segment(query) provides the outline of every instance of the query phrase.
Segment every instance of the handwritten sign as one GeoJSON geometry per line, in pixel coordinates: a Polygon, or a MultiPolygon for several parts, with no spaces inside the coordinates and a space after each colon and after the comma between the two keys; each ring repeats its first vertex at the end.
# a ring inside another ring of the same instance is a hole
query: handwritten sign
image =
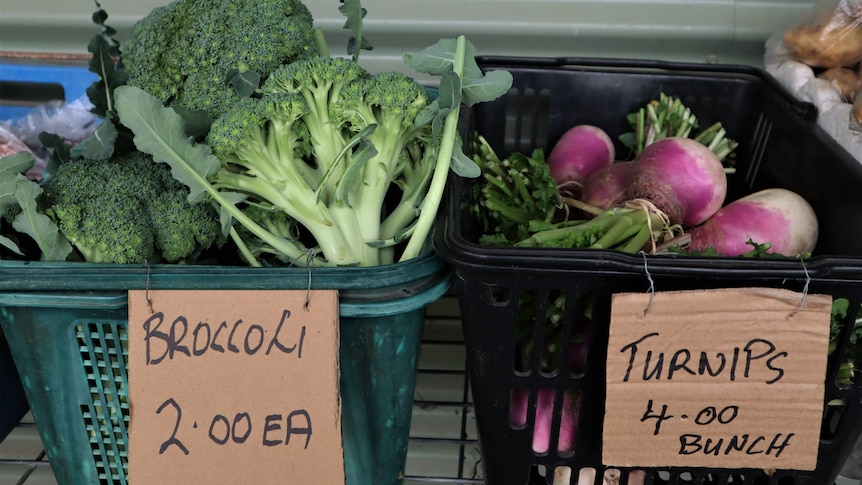
{"type": "Polygon", "coordinates": [[[749,288],[702,291],[658,292],[650,306],[650,294],[620,294],[613,297],[608,353],[606,410],[603,435],[603,462],[615,466],[674,466],[814,470],[816,463],[822,411],[832,297],[824,295],[806,295],[781,289],[749,288]]]}
{"type": "Polygon", "coordinates": [[[132,409],[129,437],[129,481],[137,485],[175,483],[233,484],[238,483],[345,483],[341,437],[338,356],[338,297],[335,291],[150,290],[129,292],[129,392],[132,409]]]}

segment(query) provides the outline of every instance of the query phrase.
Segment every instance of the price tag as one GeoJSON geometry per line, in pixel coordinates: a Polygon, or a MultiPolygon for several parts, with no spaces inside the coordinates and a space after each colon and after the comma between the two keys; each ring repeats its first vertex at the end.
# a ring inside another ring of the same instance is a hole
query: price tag
{"type": "Polygon", "coordinates": [[[345,483],[341,436],[338,355],[338,297],[336,291],[274,290],[252,291],[227,290],[129,291],[129,392],[132,409],[129,437],[129,482],[138,485],[174,483],[232,484],[237,483],[345,483]]]}
{"type": "Polygon", "coordinates": [[[832,298],[827,295],[806,295],[781,289],[749,288],[656,293],[650,306],[650,294],[620,294],[613,297],[608,349],[606,410],[603,434],[603,463],[615,466],[654,467],[675,466],[813,470],[816,465],[822,414],[832,298]]]}

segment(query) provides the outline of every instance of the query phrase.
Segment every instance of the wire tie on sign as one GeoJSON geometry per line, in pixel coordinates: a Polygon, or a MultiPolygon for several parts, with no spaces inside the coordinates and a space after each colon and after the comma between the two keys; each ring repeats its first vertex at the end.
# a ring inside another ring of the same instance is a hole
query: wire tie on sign
{"type": "Polygon", "coordinates": [[[802,268],[806,279],[803,287],[802,296],[800,303],[797,309],[788,315],[787,319],[795,317],[798,314],[803,310],[808,296],[811,279],[810,275],[807,269],[807,265],[801,255],[800,260],[802,264],[802,268]]]}
{"type": "Polygon", "coordinates": [[[144,265],[147,271],[146,275],[145,296],[146,301],[147,301],[150,312],[150,314],[154,314],[153,304],[151,299],[149,295],[150,285],[151,267],[147,259],[144,259],[144,265]]]}
{"type": "MultiPolygon", "coordinates": [[[[305,264],[308,274],[307,284],[306,291],[306,298],[304,304],[304,308],[307,312],[309,309],[312,284],[312,264],[314,260],[315,253],[313,249],[309,248],[303,253],[306,259],[305,264]]],[[[295,265],[296,263],[303,255],[299,255],[292,261],[291,265],[295,265]]]]}
{"type": "Polygon", "coordinates": [[[644,310],[643,315],[644,317],[650,312],[653,305],[655,294],[655,288],[654,281],[649,271],[648,264],[647,256],[646,252],[641,250],[638,254],[642,255],[644,262],[644,271],[646,276],[649,283],[649,289],[650,297],[648,305],[644,310]]]}
{"type": "Polygon", "coordinates": [[[308,278],[306,292],[306,297],[304,305],[304,310],[308,311],[310,303],[310,299],[312,280],[312,272],[310,264],[307,268],[308,272],[308,278]]]}

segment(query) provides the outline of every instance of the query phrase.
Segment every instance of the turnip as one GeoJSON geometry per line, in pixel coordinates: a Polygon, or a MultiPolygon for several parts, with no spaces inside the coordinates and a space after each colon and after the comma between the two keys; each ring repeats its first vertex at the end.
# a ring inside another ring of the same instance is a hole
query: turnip
{"type": "MultiPolygon", "coordinates": [[[[537,394],[535,419],[533,429],[532,450],[538,453],[545,453],[550,449],[551,429],[554,410],[555,390],[551,388],[540,388],[537,394]]],[[[562,454],[569,453],[574,449],[574,442],[576,433],[580,402],[579,396],[573,391],[566,391],[563,395],[561,422],[558,432],[558,442],[557,451],[562,454]]],[[[514,388],[510,397],[509,421],[512,426],[522,426],[526,425],[528,410],[529,391],[525,388],[514,388]]]]}
{"type": "Polygon", "coordinates": [[[581,201],[597,208],[606,210],[624,203],[627,199],[627,188],[629,184],[629,175],[634,162],[628,161],[619,161],[603,167],[597,170],[585,180],[581,196],[581,201]]]}
{"type": "Polygon", "coordinates": [[[702,252],[710,248],[724,256],[738,256],[749,252],[752,248],[748,241],[758,244],[770,244],[769,252],[789,256],[799,256],[813,251],[817,241],[819,229],[817,217],[812,207],[803,197],[789,190],[780,188],[769,188],[743,197],[726,205],[704,223],[690,230],[691,241],[687,249],[691,251],[702,252]]]}
{"type": "Polygon", "coordinates": [[[607,133],[599,127],[586,124],[581,124],[568,129],[556,143],[549,154],[547,160],[551,176],[556,180],[559,187],[576,195],[580,192],[580,187],[589,176],[598,169],[611,164],[615,158],[615,150],[613,142],[607,133]]]}
{"type": "Polygon", "coordinates": [[[634,161],[627,190],[628,199],[644,199],[654,204],[660,211],[666,215],[671,225],[681,224],[685,227],[692,227],[703,223],[721,207],[725,199],[727,188],[727,180],[724,168],[716,155],[707,147],[692,139],[680,137],[668,137],[648,145],[634,161]]]}

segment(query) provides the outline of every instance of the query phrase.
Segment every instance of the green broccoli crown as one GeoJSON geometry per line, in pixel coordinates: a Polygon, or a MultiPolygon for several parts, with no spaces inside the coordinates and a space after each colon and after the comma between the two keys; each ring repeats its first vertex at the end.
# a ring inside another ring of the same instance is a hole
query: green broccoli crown
{"type": "Polygon", "coordinates": [[[353,61],[343,58],[318,56],[281,66],[271,73],[262,88],[264,95],[276,93],[313,93],[316,97],[326,92],[331,97],[336,97],[342,88],[370,75],[363,68],[353,61]]]}
{"type": "Polygon", "coordinates": [[[224,158],[238,153],[242,156],[271,157],[278,154],[272,151],[282,147],[289,147],[293,152],[292,156],[300,157],[307,152],[307,128],[302,121],[302,117],[307,111],[307,106],[302,97],[296,94],[279,93],[259,98],[244,98],[238,101],[221,116],[214,121],[207,136],[207,142],[217,155],[224,158]]]}
{"type": "Polygon", "coordinates": [[[262,130],[266,120],[262,104],[258,99],[250,98],[243,98],[236,103],[215,120],[211,126],[207,138],[207,142],[216,154],[228,154],[233,152],[238,148],[256,141],[254,137],[264,137],[262,130]]]}
{"type": "Polygon", "coordinates": [[[419,113],[429,105],[431,100],[427,89],[414,79],[404,74],[392,71],[378,73],[347,86],[341,93],[340,97],[332,106],[333,117],[346,122],[353,126],[353,131],[357,131],[370,124],[376,124],[391,130],[405,130],[413,127],[419,113]]]}
{"type": "Polygon", "coordinates": [[[228,83],[228,73],[234,70],[256,72],[265,78],[280,65],[318,55],[312,15],[301,0],[271,0],[264,2],[241,0],[178,0],[170,4],[154,9],[133,26],[123,48],[123,63],[129,74],[129,84],[142,88],[171,106],[205,111],[212,117],[216,117],[240,97],[228,83]]]}
{"type": "Polygon", "coordinates": [[[373,82],[365,97],[366,103],[384,111],[391,116],[402,118],[403,122],[412,126],[417,116],[430,102],[430,97],[427,89],[414,79],[406,75],[396,72],[381,72],[373,76],[373,82]]]}
{"type": "Polygon", "coordinates": [[[178,186],[176,189],[152,200],[147,207],[155,244],[164,260],[172,262],[184,260],[195,253],[199,248],[207,248],[221,242],[222,234],[220,225],[216,223],[215,215],[208,204],[190,204],[187,199],[188,191],[178,186]]]}
{"type": "Polygon", "coordinates": [[[160,258],[173,263],[188,257],[199,248],[209,247],[221,237],[221,230],[215,210],[208,204],[192,204],[187,201],[188,189],[173,178],[167,165],[154,162],[149,156],[139,152],[129,152],[107,160],[79,159],[62,164],[56,172],[44,185],[45,196],[60,230],[88,262],[139,263],[160,258]]]}

